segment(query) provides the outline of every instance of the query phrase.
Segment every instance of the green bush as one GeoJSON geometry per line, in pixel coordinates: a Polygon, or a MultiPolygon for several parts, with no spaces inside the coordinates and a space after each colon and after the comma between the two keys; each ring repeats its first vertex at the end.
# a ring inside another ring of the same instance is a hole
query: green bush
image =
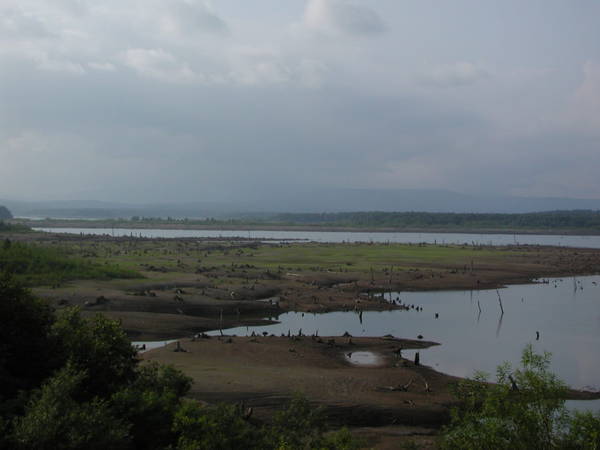
{"type": "Polygon", "coordinates": [[[87,373],[84,385],[88,397],[99,396],[105,397],[112,394],[140,375],[135,373],[138,362],[137,353],[118,321],[111,320],[99,314],[91,318],[83,318],[78,307],[71,307],[60,311],[52,328],[50,335],[57,343],[57,355],[63,363],[70,363],[78,369],[87,373]]]}
{"type": "Polygon", "coordinates": [[[487,383],[487,376],[481,373],[476,375],[474,379],[461,382],[457,387],[456,393],[461,405],[453,411],[450,425],[444,430],[442,448],[449,449],[524,449],[598,448],[600,427],[598,417],[582,413],[570,414],[564,406],[567,389],[565,384],[549,371],[550,353],[536,354],[530,344],[523,351],[521,362],[522,367],[513,371],[512,367],[506,362],[498,367],[495,384],[487,383]],[[578,442],[593,446],[577,446],[578,442]]]}
{"type": "Polygon", "coordinates": [[[56,367],[52,357],[55,347],[55,343],[49,335],[54,319],[52,310],[46,303],[36,298],[26,289],[20,285],[8,274],[0,272],[0,416],[3,410],[10,409],[8,403],[1,401],[15,398],[20,390],[28,390],[38,386],[56,367]]]}
{"type": "Polygon", "coordinates": [[[309,448],[332,449],[353,449],[356,445],[348,431],[326,434],[321,415],[303,399],[295,398],[288,409],[277,415],[271,425],[260,425],[249,421],[240,406],[230,405],[202,406],[196,401],[184,399],[191,386],[191,379],[172,367],[154,364],[140,365],[135,352],[118,322],[99,315],[84,319],[77,308],[67,308],[56,317],[51,309],[5,274],[0,280],[0,449],[186,449],[302,449],[309,448]]]}
{"type": "Polygon", "coordinates": [[[87,377],[87,373],[77,370],[73,365],[67,365],[51,378],[38,390],[34,392],[23,416],[16,419],[12,436],[13,445],[18,449],[37,449],[41,450],[70,449],[88,449],[92,450],[115,449],[126,449],[129,445],[129,425],[124,421],[114,416],[107,401],[97,398],[87,401],[82,401],[78,398],[87,377]]]}

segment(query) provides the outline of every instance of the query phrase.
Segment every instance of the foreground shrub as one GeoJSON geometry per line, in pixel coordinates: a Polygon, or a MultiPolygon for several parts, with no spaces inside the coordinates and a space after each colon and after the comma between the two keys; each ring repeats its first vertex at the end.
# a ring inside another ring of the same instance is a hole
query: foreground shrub
{"type": "Polygon", "coordinates": [[[273,424],[262,425],[250,421],[241,407],[230,405],[202,406],[198,402],[184,398],[191,388],[191,379],[172,367],[155,364],[140,365],[135,351],[118,322],[100,315],[83,319],[78,308],[66,308],[57,317],[51,309],[5,274],[0,279],[0,449],[34,449],[38,450],[63,449],[145,449],[301,449],[310,448],[333,449],[352,449],[353,441],[348,432],[326,434],[321,415],[302,398],[294,399],[289,408],[276,416],[273,424]]]}
{"type": "Polygon", "coordinates": [[[530,344],[523,351],[521,362],[522,367],[513,371],[509,363],[504,363],[497,368],[496,384],[487,384],[487,376],[482,373],[477,374],[474,379],[459,383],[456,393],[461,405],[453,411],[450,425],[444,431],[442,447],[448,449],[524,449],[599,448],[600,419],[588,413],[569,414],[564,405],[567,389],[565,384],[549,371],[550,353],[536,354],[530,344]]]}
{"type": "Polygon", "coordinates": [[[96,398],[90,401],[82,401],[79,397],[86,374],[68,365],[51,378],[38,390],[34,392],[23,416],[16,419],[12,439],[15,448],[44,450],[65,449],[126,449],[129,444],[129,425],[113,415],[110,406],[106,401],[96,398]]]}

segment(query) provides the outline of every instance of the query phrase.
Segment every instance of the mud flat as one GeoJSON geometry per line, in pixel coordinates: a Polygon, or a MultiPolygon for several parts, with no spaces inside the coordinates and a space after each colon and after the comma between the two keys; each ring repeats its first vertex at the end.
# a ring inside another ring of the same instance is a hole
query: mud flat
{"type": "Polygon", "coordinates": [[[206,402],[241,402],[254,409],[254,416],[261,420],[266,420],[298,391],[313,404],[324,408],[327,419],[332,426],[349,426],[372,441],[385,435],[385,426],[392,440],[418,435],[432,435],[448,419],[449,407],[453,401],[450,386],[457,378],[442,374],[424,366],[418,366],[398,355],[398,348],[411,349],[426,348],[436,343],[392,338],[370,338],[291,336],[260,336],[254,337],[218,337],[180,340],[180,348],[186,351],[176,352],[176,343],[143,353],[143,360],[172,364],[194,379],[191,396],[206,402]],[[368,352],[378,355],[378,363],[363,366],[347,361],[350,352],[368,352]],[[371,431],[365,427],[376,427],[371,431]]]}
{"type": "Polygon", "coordinates": [[[10,237],[21,241],[64,249],[75,257],[99,264],[110,264],[136,271],[143,278],[124,280],[73,280],[54,286],[35,287],[35,293],[48,299],[57,307],[75,305],[90,313],[101,312],[122,319],[128,332],[137,339],[141,337],[173,338],[189,336],[193,333],[223,327],[254,324],[257,319],[273,317],[287,311],[298,311],[314,313],[351,310],[378,311],[407,307],[382,300],[380,293],[437,290],[476,290],[502,287],[508,284],[525,283],[544,277],[596,274],[600,269],[600,250],[561,247],[398,244],[322,244],[314,243],[276,244],[244,239],[158,239],[126,237],[64,235],[46,233],[30,233],[10,237]],[[180,317],[180,325],[174,317],[164,323],[157,333],[158,316],[154,321],[148,314],[167,314],[180,317]],[[193,318],[203,318],[194,325],[193,318]]]}
{"type": "MultiPolygon", "coordinates": [[[[347,336],[322,337],[261,335],[247,337],[229,336],[187,339],[142,354],[143,360],[172,364],[194,379],[191,397],[210,403],[219,402],[243,403],[254,410],[254,418],[266,420],[297,392],[302,393],[311,403],[324,409],[327,420],[334,427],[349,426],[355,434],[365,437],[370,445],[379,448],[392,448],[408,441],[417,441],[426,448],[435,444],[440,427],[448,421],[451,406],[455,403],[451,388],[461,379],[437,371],[404,358],[399,350],[421,350],[438,344],[433,342],[382,337],[359,338],[347,336]],[[371,361],[364,365],[354,363],[349,360],[354,352],[367,353],[377,356],[376,364],[371,361]]],[[[573,392],[571,398],[598,398],[597,394],[573,392]]]]}

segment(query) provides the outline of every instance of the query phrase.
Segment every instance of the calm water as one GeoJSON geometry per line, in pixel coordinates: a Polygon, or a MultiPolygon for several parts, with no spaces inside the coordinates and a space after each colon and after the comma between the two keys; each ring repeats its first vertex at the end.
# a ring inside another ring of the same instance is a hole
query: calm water
{"type": "Polygon", "coordinates": [[[33,228],[38,231],[55,232],[78,234],[106,235],[119,236],[134,236],[156,238],[219,237],[238,237],[262,239],[273,239],[282,241],[291,240],[304,240],[318,242],[379,242],[402,243],[417,243],[460,244],[467,243],[471,244],[496,245],[526,244],[531,245],[550,245],[574,247],[600,248],[600,236],[544,235],[483,234],[453,233],[414,233],[392,232],[336,232],[302,231],[220,230],[172,230],[150,229],[96,228],[33,228]]]}
{"type": "MultiPolygon", "coordinates": [[[[364,312],[362,324],[357,314],[350,312],[337,312],[315,315],[289,312],[278,317],[281,323],[269,326],[231,329],[228,333],[244,335],[253,331],[280,334],[289,332],[296,333],[301,329],[303,334],[341,335],[346,331],[355,336],[380,336],[391,334],[398,337],[415,338],[420,334],[427,340],[435,341],[443,344],[420,352],[421,362],[443,372],[461,376],[471,376],[477,369],[493,374],[498,363],[505,361],[518,363],[522,350],[526,344],[533,343],[535,350],[552,352],[552,369],[572,387],[600,389],[600,275],[579,278],[551,279],[548,284],[516,285],[499,290],[504,310],[502,315],[496,290],[465,292],[452,291],[442,292],[392,293],[392,298],[399,297],[404,303],[422,306],[424,310],[364,312]],[[537,341],[536,331],[541,334],[537,341]]],[[[404,351],[403,356],[411,358],[414,352],[404,351]]]]}

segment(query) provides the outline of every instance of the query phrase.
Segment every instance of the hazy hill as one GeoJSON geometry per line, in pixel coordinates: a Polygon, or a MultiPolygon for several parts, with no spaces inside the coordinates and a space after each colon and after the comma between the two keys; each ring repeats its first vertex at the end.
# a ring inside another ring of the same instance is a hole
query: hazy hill
{"type": "Polygon", "coordinates": [[[369,211],[400,212],[405,211],[475,213],[518,213],[563,210],[600,210],[600,199],[542,198],[532,197],[490,196],[468,195],[445,190],[416,190],[316,189],[299,191],[292,194],[281,194],[276,188],[270,191],[252,192],[231,199],[227,202],[210,202],[206,201],[151,204],[129,204],[113,202],[78,201],[26,202],[4,200],[0,201],[12,210],[15,216],[66,218],[128,218],[134,216],[156,217],[195,218],[213,217],[220,218],[260,215],[267,213],[294,212],[304,213],[369,211]]]}
{"type": "Polygon", "coordinates": [[[0,220],[10,219],[13,217],[10,211],[5,206],[1,206],[0,204],[0,220]]]}

